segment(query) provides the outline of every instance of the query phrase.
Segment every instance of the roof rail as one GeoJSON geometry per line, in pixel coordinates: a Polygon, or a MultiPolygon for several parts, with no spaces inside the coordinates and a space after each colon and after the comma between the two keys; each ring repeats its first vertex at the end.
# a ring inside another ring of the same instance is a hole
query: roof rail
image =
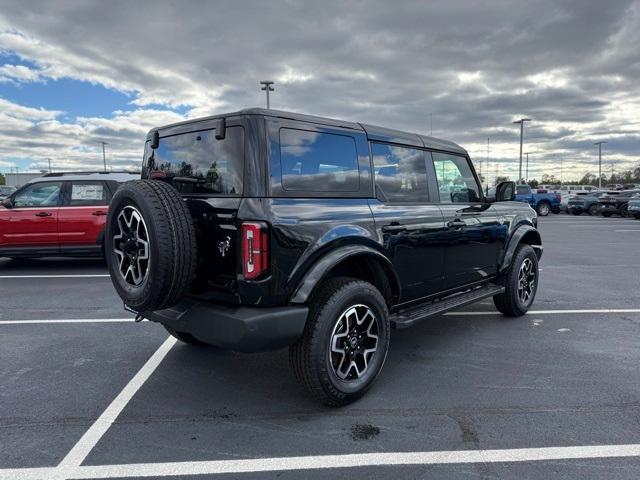
{"type": "Polygon", "coordinates": [[[62,177],[68,175],[89,175],[102,174],[106,175],[111,174],[138,174],[141,172],[134,172],[122,170],[117,171],[79,171],[57,172],[47,173],[41,176],[46,177],[62,177]]]}

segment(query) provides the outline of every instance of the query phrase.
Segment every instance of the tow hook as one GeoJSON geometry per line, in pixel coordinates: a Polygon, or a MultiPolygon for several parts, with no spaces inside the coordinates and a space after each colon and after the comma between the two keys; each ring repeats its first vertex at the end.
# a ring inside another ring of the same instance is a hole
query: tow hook
{"type": "Polygon", "coordinates": [[[123,301],[123,306],[125,310],[136,315],[135,316],[134,320],[136,324],[137,323],[141,322],[145,318],[143,313],[141,313],[133,309],[127,305],[123,301]]]}

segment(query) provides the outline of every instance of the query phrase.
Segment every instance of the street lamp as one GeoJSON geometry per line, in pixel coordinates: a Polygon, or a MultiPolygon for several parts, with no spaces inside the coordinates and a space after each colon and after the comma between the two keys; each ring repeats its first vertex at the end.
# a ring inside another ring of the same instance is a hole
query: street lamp
{"type": "Polygon", "coordinates": [[[605,141],[601,141],[599,142],[594,143],[594,145],[598,145],[599,153],[599,169],[598,184],[598,188],[602,190],[602,144],[604,144],[609,143],[605,141]]]}
{"type": "Polygon", "coordinates": [[[526,170],[525,176],[527,184],[529,180],[529,173],[528,175],[529,167],[529,153],[531,152],[527,152],[525,153],[526,157],[526,170]]]}
{"type": "Polygon", "coordinates": [[[520,124],[520,146],[519,169],[519,176],[518,181],[522,181],[522,171],[523,149],[523,137],[524,123],[532,120],[529,118],[520,118],[522,119],[512,122],[515,124],[520,124]]]}
{"type": "Polygon", "coordinates": [[[105,145],[109,144],[108,143],[103,141],[98,142],[102,144],[103,161],[104,167],[104,172],[107,172],[106,156],[105,151],[105,145]]]}
{"type": "Polygon", "coordinates": [[[266,105],[268,110],[270,107],[270,103],[269,92],[275,91],[273,90],[275,89],[271,86],[275,83],[272,81],[261,81],[259,82],[262,86],[261,90],[266,92],[266,105]]]}

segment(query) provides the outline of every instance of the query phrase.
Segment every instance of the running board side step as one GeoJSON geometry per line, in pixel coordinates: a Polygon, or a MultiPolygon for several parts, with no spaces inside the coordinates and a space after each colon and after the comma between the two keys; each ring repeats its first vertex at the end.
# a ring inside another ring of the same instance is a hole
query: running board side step
{"type": "Polygon", "coordinates": [[[491,283],[465,292],[452,295],[439,300],[435,300],[425,305],[424,304],[410,309],[401,310],[390,317],[390,321],[395,328],[400,329],[409,327],[423,319],[444,313],[453,309],[461,307],[504,292],[505,287],[491,283]]]}

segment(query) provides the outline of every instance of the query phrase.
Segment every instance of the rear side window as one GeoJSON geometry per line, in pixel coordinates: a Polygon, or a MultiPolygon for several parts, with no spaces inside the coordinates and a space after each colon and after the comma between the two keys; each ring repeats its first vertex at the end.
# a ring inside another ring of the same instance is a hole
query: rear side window
{"type": "Polygon", "coordinates": [[[470,202],[475,203],[480,201],[479,187],[473,174],[473,172],[466,158],[461,156],[436,152],[433,152],[432,155],[438,183],[440,200],[441,203],[466,203],[470,202]]]}
{"type": "MultiPolygon", "coordinates": [[[[517,188],[516,193],[519,195],[524,195],[529,194],[529,187],[525,186],[517,186],[517,188]]],[[[542,193],[539,189],[538,192],[538,193],[542,193]]]]}
{"type": "Polygon", "coordinates": [[[104,205],[108,204],[108,191],[105,184],[102,182],[71,182],[71,188],[69,196],[69,206],[81,206],[104,205]]]}
{"type": "Polygon", "coordinates": [[[280,128],[280,153],[283,189],[288,191],[315,192],[354,192],[359,190],[359,176],[357,152],[354,138],[350,136],[285,128],[280,128]]]}
{"type": "Polygon", "coordinates": [[[416,149],[376,143],[372,143],[371,148],[373,159],[376,190],[383,201],[393,203],[411,203],[428,202],[427,178],[424,152],[416,149]]]}
{"type": "Polygon", "coordinates": [[[160,138],[159,147],[154,150],[148,149],[150,154],[145,163],[146,167],[142,178],[161,179],[173,184],[180,193],[189,194],[242,195],[244,163],[244,129],[240,126],[226,127],[225,138],[220,140],[215,138],[215,129],[186,133],[160,138]]]}

